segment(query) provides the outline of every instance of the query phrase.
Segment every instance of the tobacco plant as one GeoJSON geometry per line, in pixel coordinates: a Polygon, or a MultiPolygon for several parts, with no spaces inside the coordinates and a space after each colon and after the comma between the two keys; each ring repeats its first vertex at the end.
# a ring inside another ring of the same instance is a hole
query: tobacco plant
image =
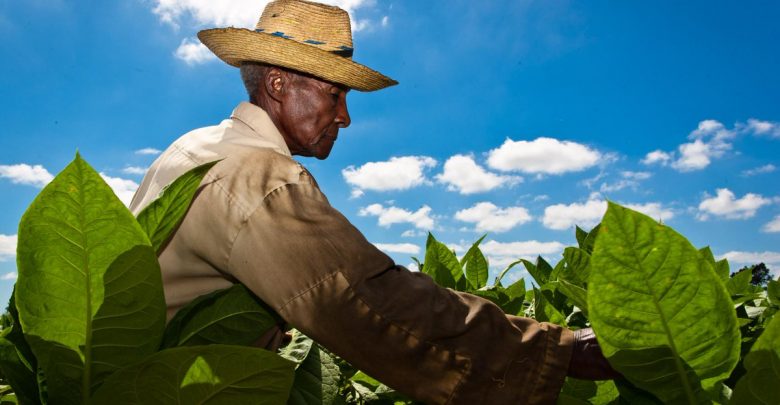
{"type": "MultiPolygon", "coordinates": [[[[410,404],[409,400],[346,362],[294,329],[291,342],[275,354],[252,346],[267,329],[283,320],[241,284],[200,297],[178,312],[167,325],[159,266],[156,257],[182,219],[212,163],[193,169],[167,187],[156,201],[134,218],[99,176],[79,155],[41,192],[21,219],[17,254],[19,277],[7,311],[0,323],[0,403],[43,404],[137,403],[150,404],[239,403],[296,404],[410,404]]],[[[514,261],[489,284],[489,264],[476,241],[462,258],[429,234],[420,270],[445,287],[478,295],[495,303],[508,314],[531,317],[571,328],[593,327],[608,361],[626,378],[615,381],[592,382],[567,378],[558,398],[560,404],[698,404],[702,403],[775,404],[780,396],[780,319],[774,316],[780,306],[780,281],[770,281],[765,289],[751,284],[749,270],[730,275],[727,261],[716,261],[709,248],[697,249],[673,229],[611,202],[601,224],[588,232],[576,227],[577,247],[567,247],[555,266],[542,259],[514,261]],[[507,273],[524,268],[535,281],[528,286],[523,278],[504,286],[507,273]]]]}

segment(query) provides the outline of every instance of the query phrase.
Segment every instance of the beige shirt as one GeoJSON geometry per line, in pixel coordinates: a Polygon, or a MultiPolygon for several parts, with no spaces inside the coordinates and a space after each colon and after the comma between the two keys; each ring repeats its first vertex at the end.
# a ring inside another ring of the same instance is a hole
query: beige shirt
{"type": "Polygon", "coordinates": [[[201,164],[223,158],[207,175],[183,222],[159,256],[169,316],[198,296],[242,282],[276,311],[286,321],[360,369],[410,397],[432,404],[475,404],[554,403],[567,371],[574,333],[554,325],[504,314],[499,307],[479,297],[438,287],[429,276],[395,265],[391,259],[367,241],[349,221],[329,204],[309,172],[292,158],[282,137],[265,111],[249,103],[241,103],[229,118],[218,125],[194,130],[175,141],[151,166],[130,206],[135,215],[158,196],[162,189],[180,175],[201,164]]]}

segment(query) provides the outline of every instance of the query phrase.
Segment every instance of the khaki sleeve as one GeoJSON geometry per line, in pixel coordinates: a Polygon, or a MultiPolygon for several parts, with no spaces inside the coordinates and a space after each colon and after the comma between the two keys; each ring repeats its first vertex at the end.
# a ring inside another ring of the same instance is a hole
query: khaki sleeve
{"type": "Polygon", "coordinates": [[[292,325],[365,372],[403,393],[430,404],[481,404],[554,403],[567,372],[573,339],[572,331],[553,325],[506,315],[494,304],[478,297],[439,287],[427,276],[395,265],[391,259],[377,249],[330,204],[313,183],[304,181],[298,184],[288,184],[273,191],[248,219],[236,238],[230,255],[229,270],[292,325]]]}

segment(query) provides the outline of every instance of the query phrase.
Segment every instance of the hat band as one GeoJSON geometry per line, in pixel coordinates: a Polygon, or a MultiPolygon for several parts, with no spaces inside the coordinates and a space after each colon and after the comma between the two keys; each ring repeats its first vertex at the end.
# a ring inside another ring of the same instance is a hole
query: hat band
{"type": "MultiPolygon", "coordinates": [[[[343,45],[340,45],[339,49],[327,51],[338,56],[347,58],[351,58],[354,52],[354,48],[343,45]]],[[[270,35],[286,39],[293,39],[293,37],[284,33],[280,31],[276,31],[268,35],[270,35]]],[[[327,43],[325,42],[313,39],[307,39],[302,42],[310,45],[323,45],[327,43]]],[[[264,33],[265,29],[260,28],[256,28],[254,32],[264,33]]]]}

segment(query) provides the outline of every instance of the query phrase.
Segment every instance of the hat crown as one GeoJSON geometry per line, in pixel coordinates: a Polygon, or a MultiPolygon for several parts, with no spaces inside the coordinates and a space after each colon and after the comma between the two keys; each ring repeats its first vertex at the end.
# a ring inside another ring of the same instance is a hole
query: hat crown
{"type": "Polygon", "coordinates": [[[347,57],[352,57],[353,46],[350,19],[347,12],[337,7],[301,0],[276,0],[266,6],[256,26],[256,31],[284,38],[315,47],[347,57]]]}

